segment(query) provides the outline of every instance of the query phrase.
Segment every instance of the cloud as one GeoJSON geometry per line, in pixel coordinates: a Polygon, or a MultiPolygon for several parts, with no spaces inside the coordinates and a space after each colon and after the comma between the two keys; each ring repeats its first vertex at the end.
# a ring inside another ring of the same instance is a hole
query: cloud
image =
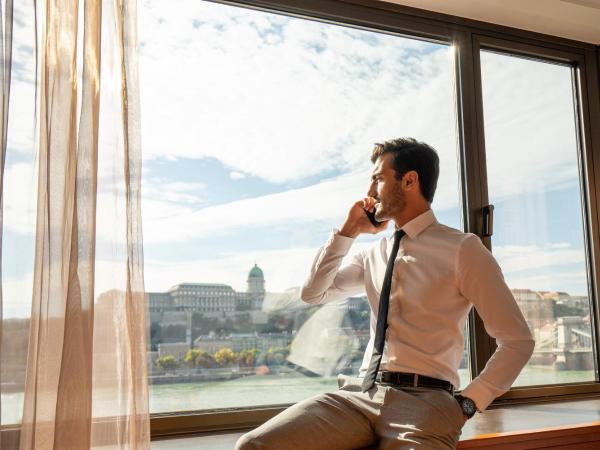
{"type": "Polygon", "coordinates": [[[206,187],[203,183],[193,182],[180,182],[182,181],[173,182],[161,177],[142,177],[142,195],[151,202],[151,199],[161,201],[166,203],[200,205],[203,201],[203,197],[197,194],[203,191],[206,187]]]}
{"type": "Polygon", "coordinates": [[[507,284],[512,288],[529,288],[535,290],[562,290],[574,294],[586,294],[588,284],[584,248],[577,248],[565,242],[542,245],[505,245],[493,247],[493,253],[502,269],[507,284]],[[580,270],[572,270],[575,266],[580,266],[580,270]]]}
{"type": "MultiPolygon", "coordinates": [[[[266,287],[269,292],[282,292],[291,287],[300,286],[310,269],[313,260],[318,248],[300,247],[291,247],[283,249],[258,251],[253,252],[224,254],[219,257],[176,262],[168,262],[149,260],[144,261],[145,287],[147,292],[159,292],[166,291],[175,284],[183,282],[199,282],[222,283],[230,285],[240,292],[246,290],[246,280],[250,269],[257,263],[265,273],[266,287]],[[282,259],[286,261],[285,265],[281,263],[282,259]]],[[[3,280],[4,296],[3,300],[5,317],[27,317],[30,313],[33,275],[29,273],[21,277],[3,280]]],[[[112,259],[96,258],[95,287],[96,297],[103,292],[116,288],[123,289],[126,268],[117,254],[113,254],[112,259]]],[[[356,243],[344,261],[347,262],[355,254],[365,248],[366,243],[356,243]]]]}
{"type": "MultiPolygon", "coordinates": [[[[203,183],[168,181],[163,177],[144,176],[142,186],[142,219],[145,244],[180,242],[198,238],[220,236],[260,227],[296,226],[318,222],[339,226],[352,204],[364,195],[368,187],[371,171],[371,169],[334,177],[302,188],[292,189],[272,194],[210,206],[203,206],[203,193],[207,188],[203,183]]],[[[11,218],[5,222],[6,228],[23,234],[33,234],[35,229],[35,192],[31,190],[35,185],[32,165],[21,164],[7,170],[7,214],[11,218]],[[28,201],[33,207],[26,208],[28,201]]],[[[100,167],[99,188],[97,204],[97,234],[103,241],[122,242],[125,237],[124,228],[124,195],[122,183],[109,174],[114,168],[100,167]],[[113,215],[103,213],[108,210],[113,211],[113,215]]],[[[460,202],[457,183],[452,174],[446,178],[441,177],[434,204],[437,210],[456,208],[460,202]]]]}
{"type": "MultiPolygon", "coordinates": [[[[287,289],[300,286],[309,272],[312,263],[318,249],[314,247],[293,247],[284,249],[225,254],[220,257],[170,263],[152,260],[147,260],[145,266],[147,291],[166,291],[174,284],[182,282],[215,282],[229,284],[239,291],[245,291],[247,273],[256,262],[265,273],[267,292],[283,292],[287,289]]],[[[573,295],[585,294],[587,284],[585,266],[579,271],[573,270],[572,265],[581,261],[583,253],[572,248],[558,249],[537,248],[529,246],[523,247],[519,251],[527,258],[515,258],[519,250],[513,246],[508,252],[503,248],[498,248],[498,260],[510,288],[529,288],[535,290],[555,290],[566,291],[573,295]],[[529,269],[532,273],[522,273],[529,269]]],[[[344,260],[344,265],[358,252],[371,246],[369,242],[356,242],[344,260]]]]}
{"type": "MultiPolygon", "coordinates": [[[[230,253],[214,258],[199,259],[174,263],[151,260],[145,261],[146,287],[147,291],[166,291],[175,284],[182,282],[200,282],[223,283],[230,285],[239,291],[245,291],[248,273],[255,263],[262,269],[265,275],[266,286],[267,292],[283,292],[290,288],[300,286],[309,272],[311,265],[318,250],[318,247],[291,247],[281,249],[230,253]]],[[[356,243],[345,258],[344,263],[348,262],[355,254],[371,244],[365,243],[356,243]]]]}
{"type": "Polygon", "coordinates": [[[585,271],[570,271],[569,272],[561,271],[556,272],[548,271],[542,274],[527,276],[507,276],[506,281],[510,288],[528,288],[533,290],[546,291],[565,291],[571,295],[581,295],[585,296],[589,295],[587,288],[587,277],[585,271]]]}
{"type": "MultiPolygon", "coordinates": [[[[289,247],[284,249],[225,253],[215,258],[203,258],[186,261],[170,262],[149,259],[145,260],[145,286],[147,292],[163,292],[180,282],[207,282],[228,284],[238,291],[245,291],[248,272],[256,262],[264,272],[267,292],[283,292],[290,288],[300,286],[308,274],[318,248],[314,247],[289,247]]],[[[580,271],[566,268],[582,260],[575,255],[583,253],[571,248],[538,247],[528,246],[521,247],[509,246],[511,248],[499,247],[495,249],[495,254],[502,268],[507,284],[512,288],[529,288],[535,290],[565,291],[573,295],[586,295],[587,280],[584,265],[580,271]],[[525,270],[535,271],[531,274],[523,274],[525,270]],[[528,256],[525,258],[516,257],[520,253],[528,256]]],[[[7,279],[3,280],[5,317],[26,317],[29,313],[31,302],[31,291],[32,275],[28,274],[17,279],[7,279]]],[[[98,294],[122,285],[126,266],[118,262],[118,256],[113,261],[99,258],[96,263],[96,293],[98,294]]],[[[353,255],[373,244],[357,241],[352,247],[343,264],[349,262],[353,255]]]]}
{"type": "MultiPolygon", "coordinates": [[[[178,12],[156,2],[147,2],[141,12],[142,106],[145,112],[143,126],[145,157],[217,158],[234,173],[240,171],[277,183],[295,181],[334,170],[350,173],[369,169],[368,154],[373,142],[401,135],[414,135],[438,148],[441,160],[441,172],[434,208],[447,209],[458,206],[459,187],[451,49],[414,40],[209,3],[183,2],[178,12]]],[[[579,181],[575,150],[570,73],[567,67],[483,54],[484,100],[490,195],[494,203],[525,192],[541,196],[553,190],[569,188],[579,181]],[[552,85],[553,96],[546,95],[552,85]]],[[[212,233],[211,217],[222,217],[225,229],[282,223],[286,220],[326,220],[341,216],[354,198],[346,193],[341,177],[328,184],[303,191],[291,190],[276,196],[231,203],[173,217],[173,229],[189,229],[177,236],[197,236],[212,233]],[[291,205],[310,205],[310,194],[319,199],[326,187],[339,193],[334,212],[306,206],[291,210],[291,205]]],[[[147,242],[155,242],[158,234],[151,229],[165,225],[145,222],[147,242]]]]}
{"type": "Polygon", "coordinates": [[[22,163],[12,163],[5,168],[4,177],[4,193],[3,230],[11,231],[20,235],[33,235],[35,232],[36,214],[37,182],[37,176],[33,163],[20,162],[22,163]]]}
{"type": "MultiPolygon", "coordinates": [[[[282,292],[291,287],[300,286],[308,272],[318,249],[317,247],[292,247],[280,249],[244,252],[228,252],[214,258],[198,259],[173,263],[147,259],[145,268],[148,290],[165,291],[174,284],[185,281],[208,282],[219,282],[229,284],[237,290],[244,290],[247,273],[255,262],[264,270],[268,292],[282,292]]],[[[494,256],[498,261],[509,286],[513,288],[525,287],[537,290],[566,290],[573,294],[584,292],[587,285],[583,249],[578,249],[567,243],[559,243],[542,246],[494,246],[494,256]],[[573,265],[581,264],[581,271],[573,271],[573,265]]],[[[352,247],[344,262],[348,262],[356,253],[370,247],[372,243],[359,240],[352,247]]]]}
{"type": "Polygon", "coordinates": [[[580,264],[585,268],[585,257],[584,248],[575,248],[569,243],[563,242],[563,243],[543,245],[544,246],[532,245],[510,245],[494,246],[493,251],[494,255],[501,265],[504,271],[508,273],[512,273],[524,270],[539,269],[561,265],[580,264]]]}
{"type": "MultiPolygon", "coordinates": [[[[224,235],[253,227],[272,227],[297,225],[309,222],[320,221],[337,224],[345,215],[352,204],[364,195],[371,172],[361,172],[342,176],[306,187],[249,199],[244,199],[224,204],[209,206],[192,212],[188,211],[178,215],[166,214],[152,220],[144,215],[144,239],[146,243],[179,242],[197,238],[224,235]],[[163,231],[169,229],[169,234],[163,231]]],[[[144,214],[153,208],[144,203],[144,214]]]]}
{"type": "Polygon", "coordinates": [[[34,138],[35,84],[35,31],[34,2],[15,2],[13,13],[14,20],[12,37],[13,41],[12,52],[12,73],[9,112],[8,140],[7,147],[9,152],[15,152],[25,157],[31,157],[35,155],[34,138]]]}
{"type": "MultiPolygon", "coordinates": [[[[159,2],[146,2],[141,10],[142,70],[142,101],[145,114],[143,124],[144,156],[175,155],[196,158],[213,156],[228,166],[276,183],[301,179],[335,168],[348,172],[368,165],[367,154],[373,142],[402,135],[413,135],[438,147],[443,166],[455,171],[457,156],[451,49],[416,40],[204,2],[182,2],[178,12],[159,2]]],[[[578,183],[578,173],[570,71],[569,67],[484,52],[482,56],[488,178],[495,201],[520,192],[548,192],[578,183]]]]}
{"type": "Polygon", "coordinates": [[[35,84],[15,78],[11,83],[8,132],[7,141],[7,152],[15,152],[25,158],[32,158],[36,155],[36,150],[34,142],[35,108],[35,84]]]}
{"type": "MultiPolygon", "coordinates": [[[[363,196],[371,169],[367,154],[375,141],[411,134],[437,147],[441,161],[441,173],[434,205],[435,210],[455,208],[460,205],[455,111],[451,48],[414,40],[205,2],[179,1],[177,7],[168,2],[144,1],[140,10],[140,68],[142,104],[142,142],[144,158],[217,158],[229,171],[232,180],[253,176],[275,183],[292,183],[331,172],[344,174],[300,188],[203,208],[204,184],[184,183],[173,177],[144,175],[142,195],[145,244],[176,242],[261,228],[299,226],[313,222],[338,223],[354,200],[363,196]]],[[[524,197],[540,206],[547,193],[579,183],[569,67],[483,53],[482,57],[488,181],[492,201],[524,197]]],[[[27,234],[33,232],[33,162],[8,163],[6,168],[5,229],[27,234]]],[[[541,247],[495,247],[494,252],[511,278],[532,267],[548,271],[559,263],[583,264],[583,252],[560,243],[541,247]]],[[[100,160],[98,234],[104,241],[124,237],[121,189],[111,177],[120,170],[120,161],[100,160]]],[[[11,99],[11,126],[9,146],[12,152],[34,155],[32,125],[33,109],[31,77],[15,77],[11,99]]],[[[28,60],[29,51],[25,45],[18,50],[21,59],[28,60]]],[[[120,126],[120,122],[112,116],[102,120],[120,126]]],[[[110,149],[110,138],[100,143],[110,149]]],[[[278,274],[288,284],[294,281],[278,274]]]]}
{"type": "Polygon", "coordinates": [[[482,78],[487,168],[491,194],[496,201],[515,195],[529,194],[542,196],[554,190],[575,186],[579,183],[577,134],[575,124],[571,67],[515,57],[504,56],[489,52],[482,52],[482,78]]]}
{"type": "MultiPolygon", "coordinates": [[[[193,209],[192,205],[170,204],[143,191],[143,210],[144,240],[146,244],[183,241],[197,238],[220,236],[261,227],[296,227],[318,222],[339,226],[353,203],[365,195],[369,185],[372,166],[367,169],[349,173],[323,180],[302,188],[290,189],[276,193],[193,209]],[[170,234],[163,231],[170,230],[170,234]]],[[[434,202],[435,211],[448,210],[458,208],[460,200],[457,174],[448,170],[440,178],[434,202]]]]}
{"type": "Polygon", "coordinates": [[[450,152],[456,152],[451,50],[445,46],[298,19],[282,19],[275,15],[203,2],[181,2],[181,13],[161,2],[146,2],[141,10],[140,39],[142,43],[140,67],[143,118],[142,122],[144,157],[149,158],[167,155],[190,158],[216,157],[227,167],[274,182],[299,180],[334,169],[350,171],[369,166],[368,153],[374,142],[403,135],[417,135],[450,152]]]}
{"type": "Polygon", "coordinates": [[[245,174],[242,173],[237,171],[231,171],[229,175],[232,180],[237,180],[245,178],[245,174]]]}

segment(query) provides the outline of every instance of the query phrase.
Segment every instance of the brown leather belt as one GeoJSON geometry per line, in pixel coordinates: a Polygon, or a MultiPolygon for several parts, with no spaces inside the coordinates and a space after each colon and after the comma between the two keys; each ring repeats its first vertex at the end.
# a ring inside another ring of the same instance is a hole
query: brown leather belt
{"type": "Polygon", "coordinates": [[[413,373],[394,372],[386,371],[379,371],[376,377],[376,381],[384,384],[388,384],[400,387],[422,387],[443,389],[447,391],[452,395],[454,391],[453,385],[447,381],[413,373]]]}

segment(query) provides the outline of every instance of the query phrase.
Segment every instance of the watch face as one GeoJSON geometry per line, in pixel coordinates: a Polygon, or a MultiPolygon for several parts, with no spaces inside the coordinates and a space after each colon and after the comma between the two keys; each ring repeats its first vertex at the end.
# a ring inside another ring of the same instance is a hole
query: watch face
{"type": "Polygon", "coordinates": [[[461,402],[461,406],[464,412],[467,416],[471,416],[475,414],[476,410],[476,406],[473,400],[463,397],[461,402]]]}

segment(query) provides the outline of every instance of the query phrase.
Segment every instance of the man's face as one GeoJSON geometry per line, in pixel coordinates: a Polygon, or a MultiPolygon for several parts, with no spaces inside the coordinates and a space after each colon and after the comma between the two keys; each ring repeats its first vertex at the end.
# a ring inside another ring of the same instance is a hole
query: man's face
{"type": "Polygon", "coordinates": [[[375,218],[379,221],[384,221],[392,219],[406,207],[406,195],[402,189],[401,184],[402,180],[396,179],[396,173],[393,167],[392,162],[393,154],[387,153],[377,159],[372,176],[372,182],[369,190],[368,195],[375,198],[377,202],[376,205],[375,218]]]}

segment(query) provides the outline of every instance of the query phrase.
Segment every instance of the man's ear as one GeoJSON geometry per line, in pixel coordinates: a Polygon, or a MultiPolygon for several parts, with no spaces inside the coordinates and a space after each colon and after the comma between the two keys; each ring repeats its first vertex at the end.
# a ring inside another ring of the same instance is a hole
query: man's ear
{"type": "Polygon", "coordinates": [[[418,173],[413,170],[408,172],[404,175],[404,183],[405,188],[410,189],[418,185],[418,173]]]}

